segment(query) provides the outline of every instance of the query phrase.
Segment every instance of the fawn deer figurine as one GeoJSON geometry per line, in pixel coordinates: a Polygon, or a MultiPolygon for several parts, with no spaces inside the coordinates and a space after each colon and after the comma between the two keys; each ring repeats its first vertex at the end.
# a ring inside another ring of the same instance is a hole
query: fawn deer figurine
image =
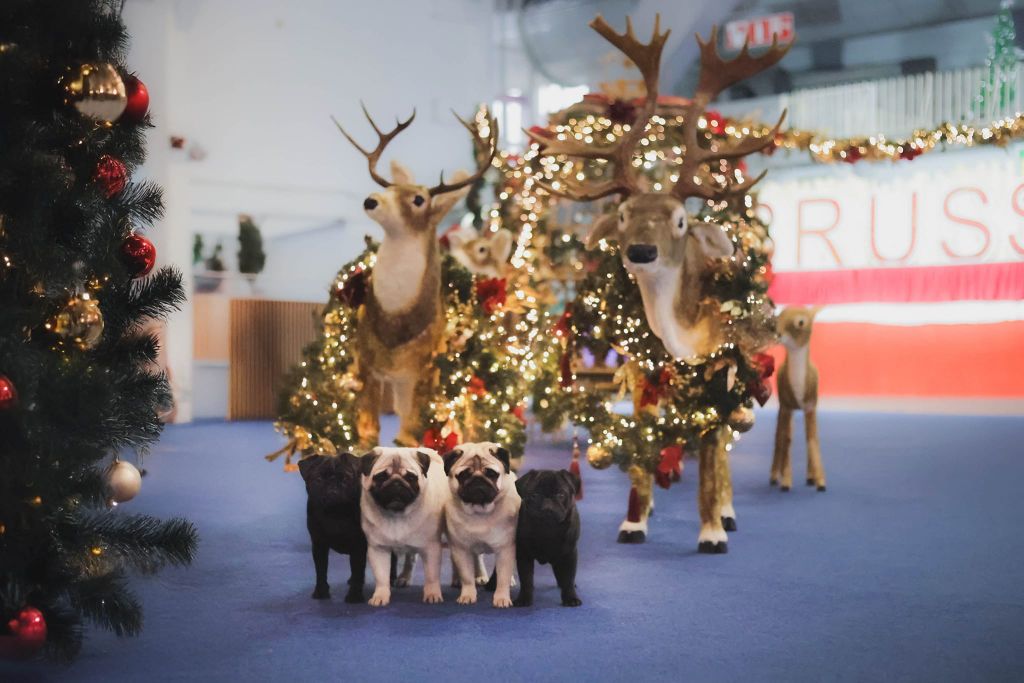
{"type": "Polygon", "coordinates": [[[512,249],[514,238],[509,230],[486,231],[479,233],[471,227],[462,227],[447,234],[452,256],[463,266],[471,272],[484,278],[499,278],[503,276],[508,266],[508,259],[512,249]]]}
{"type": "MultiPolygon", "coordinates": [[[[611,178],[589,188],[559,180],[543,186],[549,193],[576,201],[591,201],[617,194],[621,198],[616,211],[597,218],[586,241],[589,248],[617,241],[624,267],[633,275],[640,290],[648,325],[674,359],[685,361],[710,353],[723,342],[715,310],[702,303],[702,276],[711,260],[733,255],[733,244],[718,224],[691,221],[683,202],[690,197],[718,201],[747,191],[764,176],[733,183],[719,172],[721,161],[738,159],[772,144],[783,118],[766,137],[749,137],[728,147],[702,147],[698,141],[697,125],[707,105],[723,90],[777,63],[790,49],[775,42],[761,56],[751,56],[746,45],[734,59],[724,61],[717,52],[718,31],[716,26],[706,42],[697,36],[701,57],[700,75],[695,93],[683,117],[684,148],[674,184],[664,193],[649,191],[633,159],[657,106],[661,54],[670,31],[660,32],[657,17],[650,42],[644,44],[635,37],[629,17],[625,34],[619,34],[599,15],[589,25],[635,64],[642,75],[647,93],[628,129],[615,144],[600,147],[566,136],[553,139],[526,132],[536,142],[546,146],[544,154],[603,160],[611,163],[611,178]]],[[[706,435],[699,446],[699,506],[701,525],[698,546],[700,552],[722,553],[727,551],[726,527],[735,528],[735,513],[732,509],[726,448],[726,427],[706,435]]],[[[620,542],[643,542],[650,510],[651,472],[631,472],[634,495],[641,505],[633,505],[620,530],[620,542]]]]}
{"type": "Polygon", "coordinates": [[[790,448],[792,439],[793,411],[802,410],[804,415],[807,457],[806,484],[816,486],[818,491],[826,491],[826,479],[821,457],[817,426],[816,411],[818,395],[818,372],[816,366],[811,362],[809,353],[813,322],[820,308],[788,307],[780,313],[777,324],[783,344],[788,352],[777,377],[779,404],[779,410],[774,453],[770,476],[770,485],[779,485],[781,491],[789,491],[792,485],[790,448]]]}
{"type": "Polygon", "coordinates": [[[383,383],[392,384],[400,427],[395,442],[406,447],[419,445],[422,434],[419,410],[436,380],[433,357],[440,344],[446,320],[442,304],[440,258],[436,226],[489,167],[497,146],[497,123],[491,120],[487,139],[481,138],[473,126],[455,115],[481,149],[483,161],[472,176],[460,172],[452,183],[446,183],[442,172],[439,184],[429,187],[417,184],[411,174],[399,162],[391,162],[391,182],[379,174],[376,167],[386,146],[413,122],[416,113],[387,133],[380,130],[364,107],[364,113],[379,138],[376,148],[366,151],[338,125],[343,135],[367,158],[370,176],[384,190],[369,194],[362,204],[368,216],[382,227],[385,234],[378,250],[365,305],[361,312],[355,345],[359,380],[362,386],[357,405],[357,431],[361,446],[369,448],[378,444],[383,383]]]}

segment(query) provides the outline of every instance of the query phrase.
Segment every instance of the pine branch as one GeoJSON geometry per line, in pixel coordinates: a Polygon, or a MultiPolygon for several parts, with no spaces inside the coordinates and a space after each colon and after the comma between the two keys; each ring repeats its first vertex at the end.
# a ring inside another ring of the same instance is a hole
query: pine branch
{"type": "Polygon", "coordinates": [[[130,590],[123,576],[116,572],[111,573],[83,580],[75,584],[72,594],[72,603],[84,616],[100,626],[114,632],[118,636],[136,636],[142,629],[142,610],[140,602],[130,590]]]}
{"type": "Polygon", "coordinates": [[[179,518],[164,521],[143,515],[121,515],[114,512],[79,517],[79,535],[84,538],[95,538],[94,542],[102,545],[108,554],[113,554],[134,568],[147,573],[151,573],[167,565],[185,566],[191,562],[195,554],[198,537],[195,527],[189,521],[179,518]]]}

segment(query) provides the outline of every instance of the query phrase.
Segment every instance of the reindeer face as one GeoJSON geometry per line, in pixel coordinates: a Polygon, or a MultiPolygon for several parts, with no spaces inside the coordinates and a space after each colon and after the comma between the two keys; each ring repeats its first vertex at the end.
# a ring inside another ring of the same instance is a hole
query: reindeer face
{"type": "Polygon", "coordinates": [[[777,324],[783,345],[788,349],[792,350],[806,346],[810,340],[814,318],[820,309],[816,307],[801,307],[789,306],[779,314],[777,324]]]}
{"type": "MultiPolygon", "coordinates": [[[[388,237],[398,238],[425,235],[433,236],[438,223],[457,201],[464,197],[468,191],[468,187],[438,194],[431,194],[431,189],[416,184],[411,173],[397,161],[392,161],[391,170],[395,182],[383,190],[369,195],[362,204],[367,215],[383,228],[388,237]]],[[[464,178],[467,174],[457,173],[456,179],[464,178]]]]}
{"type": "Polygon", "coordinates": [[[717,258],[732,255],[733,246],[718,226],[700,223],[690,227],[688,214],[681,200],[669,194],[642,193],[633,196],[621,203],[616,214],[609,214],[599,218],[587,240],[588,248],[596,247],[600,240],[618,243],[624,266],[631,273],[644,274],[679,268],[684,264],[688,250],[692,253],[694,249],[705,258],[717,258]]]}

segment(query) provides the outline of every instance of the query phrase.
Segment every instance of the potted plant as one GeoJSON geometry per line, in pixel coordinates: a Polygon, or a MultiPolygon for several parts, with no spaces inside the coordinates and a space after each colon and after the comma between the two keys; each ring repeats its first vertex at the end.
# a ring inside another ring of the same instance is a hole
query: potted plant
{"type": "Polygon", "coordinates": [[[253,288],[257,276],[265,267],[266,255],[263,248],[262,237],[259,229],[252,217],[242,213],[239,217],[239,230],[238,239],[239,243],[238,260],[238,271],[245,276],[253,288]]]}

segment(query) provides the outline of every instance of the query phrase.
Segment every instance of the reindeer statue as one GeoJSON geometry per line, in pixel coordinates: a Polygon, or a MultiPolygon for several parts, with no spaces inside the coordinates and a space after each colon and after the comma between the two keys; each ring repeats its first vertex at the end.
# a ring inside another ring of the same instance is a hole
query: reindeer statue
{"type": "Polygon", "coordinates": [[[338,125],[343,135],[367,158],[370,176],[384,191],[369,194],[362,204],[367,214],[384,229],[384,237],[379,248],[355,343],[359,379],[362,385],[357,408],[357,430],[360,444],[365,447],[377,446],[380,429],[379,418],[384,382],[392,384],[400,427],[396,443],[406,446],[419,445],[423,430],[420,425],[419,408],[430,393],[435,377],[433,357],[441,342],[445,323],[441,295],[441,275],[437,231],[438,224],[488,168],[496,152],[498,124],[491,119],[486,140],[481,138],[473,126],[456,115],[457,119],[471,134],[481,153],[478,158],[482,161],[473,175],[458,174],[454,182],[446,183],[442,172],[439,184],[429,187],[416,184],[410,172],[395,160],[391,162],[392,182],[379,175],[376,167],[386,146],[413,122],[415,113],[386,134],[380,130],[364,107],[364,113],[378,136],[378,145],[370,151],[363,148],[338,125]]]}
{"type": "MultiPolygon", "coordinates": [[[[647,92],[628,130],[612,145],[597,147],[564,135],[556,139],[526,133],[545,148],[544,155],[560,155],[611,162],[611,178],[589,188],[573,183],[553,182],[544,187],[552,194],[576,201],[591,201],[618,194],[620,200],[616,211],[596,219],[586,242],[590,249],[617,241],[624,266],[638,284],[649,328],[661,340],[669,356],[679,361],[692,361],[713,351],[724,341],[715,315],[702,301],[702,276],[711,260],[732,256],[732,244],[719,225],[690,220],[683,201],[691,197],[717,201],[749,190],[763,176],[729,184],[714,177],[722,160],[735,160],[770,145],[783,120],[766,137],[748,138],[726,149],[704,148],[698,143],[697,125],[706,107],[722,90],[777,63],[789,49],[774,43],[761,57],[750,56],[747,46],[732,60],[722,60],[717,51],[717,26],[706,43],[698,35],[702,63],[697,90],[683,117],[685,149],[673,175],[677,179],[666,193],[649,192],[632,159],[656,109],[661,55],[669,32],[660,33],[657,18],[650,43],[637,41],[629,18],[625,34],[619,34],[599,15],[590,26],[637,65],[647,92]]],[[[701,521],[698,548],[700,552],[719,553],[728,551],[726,528],[735,529],[726,452],[727,428],[721,428],[705,436],[699,446],[699,509],[701,521]]],[[[630,473],[634,488],[631,513],[620,529],[620,542],[643,542],[651,506],[652,474],[634,466],[630,473]]]]}
{"type": "Polygon", "coordinates": [[[470,272],[485,278],[502,278],[508,268],[508,259],[514,243],[514,238],[511,232],[505,229],[480,233],[470,226],[462,226],[447,233],[449,246],[453,257],[470,272]]]}
{"type": "Polygon", "coordinates": [[[821,457],[817,426],[816,412],[818,396],[818,370],[810,359],[809,352],[813,321],[820,308],[788,307],[779,314],[777,326],[787,355],[778,376],[779,410],[774,453],[770,477],[770,485],[780,485],[781,491],[789,491],[792,485],[790,450],[792,438],[793,411],[802,410],[804,414],[807,458],[806,485],[816,486],[818,491],[826,491],[826,479],[821,457]]]}

